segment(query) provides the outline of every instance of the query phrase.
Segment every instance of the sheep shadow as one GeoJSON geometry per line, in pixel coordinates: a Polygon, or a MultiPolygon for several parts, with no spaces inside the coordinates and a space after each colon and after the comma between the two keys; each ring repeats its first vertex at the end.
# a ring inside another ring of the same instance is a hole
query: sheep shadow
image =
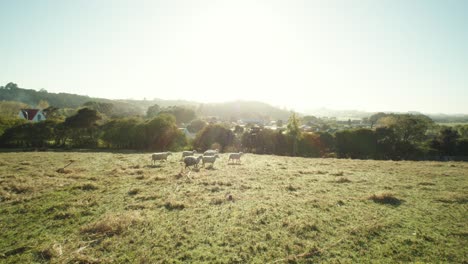
{"type": "Polygon", "coordinates": [[[208,166],[204,168],[207,170],[218,170],[212,166],[208,166]]]}
{"type": "Polygon", "coordinates": [[[150,165],[146,165],[143,167],[148,168],[162,168],[163,167],[162,164],[152,164],[150,165]]]}

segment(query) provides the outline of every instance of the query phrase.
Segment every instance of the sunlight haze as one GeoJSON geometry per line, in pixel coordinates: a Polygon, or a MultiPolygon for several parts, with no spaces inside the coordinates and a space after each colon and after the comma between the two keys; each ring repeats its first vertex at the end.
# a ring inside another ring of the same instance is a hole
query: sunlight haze
{"type": "Polygon", "coordinates": [[[466,28],[468,5],[466,1],[215,1],[29,1],[1,1],[0,34],[0,86],[13,81],[21,87],[37,90],[43,88],[51,92],[66,92],[113,99],[151,99],[155,98],[192,100],[202,102],[222,102],[234,100],[256,100],[299,111],[324,107],[336,109],[353,109],[369,111],[417,111],[429,113],[468,113],[468,32],[466,28]]]}

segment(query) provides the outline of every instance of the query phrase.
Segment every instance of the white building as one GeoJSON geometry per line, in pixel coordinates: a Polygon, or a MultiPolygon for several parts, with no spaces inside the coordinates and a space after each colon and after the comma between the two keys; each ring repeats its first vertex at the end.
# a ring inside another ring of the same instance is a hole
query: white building
{"type": "Polygon", "coordinates": [[[46,120],[45,113],[44,115],[43,110],[39,109],[21,109],[18,114],[19,118],[25,119],[33,122],[37,122],[46,120]]]}

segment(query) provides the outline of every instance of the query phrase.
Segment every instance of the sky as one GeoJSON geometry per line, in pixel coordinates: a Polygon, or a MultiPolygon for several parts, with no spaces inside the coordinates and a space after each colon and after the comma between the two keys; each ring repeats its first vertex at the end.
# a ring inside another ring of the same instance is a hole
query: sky
{"type": "Polygon", "coordinates": [[[468,0],[324,0],[320,1],[204,0],[127,0],[0,0],[0,86],[14,81],[20,87],[39,90],[43,88],[50,92],[63,92],[115,99],[150,99],[154,98],[191,100],[203,102],[222,102],[236,100],[256,100],[301,112],[324,107],[334,109],[351,109],[367,111],[418,111],[426,113],[468,113],[468,0]]]}

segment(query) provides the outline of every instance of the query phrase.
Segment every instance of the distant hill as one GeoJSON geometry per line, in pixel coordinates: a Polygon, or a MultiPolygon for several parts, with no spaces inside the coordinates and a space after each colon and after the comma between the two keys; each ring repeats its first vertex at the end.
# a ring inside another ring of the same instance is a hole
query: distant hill
{"type": "Polygon", "coordinates": [[[325,108],[319,108],[315,109],[312,109],[304,111],[306,115],[312,115],[318,117],[332,117],[350,119],[360,119],[371,116],[373,112],[360,111],[356,110],[337,110],[325,108]]]}
{"type": "Polygon", "coordinates": [[[283,120],[287,120],[291,114],[291,111],[283,110],[265,103],[260,102],[256,101],[234,101],[232,102],[216,103],[204,104],[200,104],[197,110],[201,115],[208,116],[216,116],[227,120],[250,119],[261,119],[266,120],[270,119],[275,120],[281,119],[283,120]]]}
{"type": "MultiPolygon", "coordinates": [[[[16,84],[10,83],[5,86],[0,86],[0,101],[16,101],[25,103],[35,108],[41,100],[47,101],[52,106],[60,108],[77,108],[90,101],[105,103],[109,103],[113,105],[117,116],[144,115],[149,106],[157,104],[161,107],[176,106],[183,106],[191,108],[200,116],[212,116],[227,120],[249,119],[278,120],[278,119],[287,120],[291,114],[290,111],[281,109],[262,102],[254,101],[236,101],[220,103],[203,103],[185,100],[166,100],[156,98],[152,100],[136,100],[124,99],[114,100],[103,98],[95,98],[84,95],[80,95],[67,93],[50,93],[42,89],[39,91],[32,89],[19,88],[16,84]]],[[[324,108],[317,108],[319,109],[308,110],[302,115],[313,115],[319,117],[335,117],[339,119],[361,119],[370,116],[376,112],[370,112],[354,110],[336,110],[324,108]]],[[[436,122],[441,123],[468,123],[468,114],[425,114],[436,122]]],[[[409,113],[420,113],[418,112],[406,112],[409,113]]]]}
{"type": "Polygon", "coordinates": [[[136,100],[124,99],[114,100],[102,98],[95,98],[87,96],[67,93],[50,93],[44,90],[39,91],[31,89],[20,88],[15,85],[0,86],[0,101],[16,101],[25,103],[35,108],[41,100],[46,101],[52,106],[60,108],[77,108],[90,101],[113,104],[118,115],[128,116],[129,115],[145,115],[147,108],[156,104],[161,107],[176,106],[183,106],[194,109],[199,116],[214,116],[226,120],[235,119],[267,119],[275,120],[280,119],[287,120],[290,114],[289,111],[283,110],[265,103],[253,101],[240,101],[221,103],[216,103],[206,104],[192,101],[182,100],[166,100],[156,98],[152,100],[136,100]]]}

